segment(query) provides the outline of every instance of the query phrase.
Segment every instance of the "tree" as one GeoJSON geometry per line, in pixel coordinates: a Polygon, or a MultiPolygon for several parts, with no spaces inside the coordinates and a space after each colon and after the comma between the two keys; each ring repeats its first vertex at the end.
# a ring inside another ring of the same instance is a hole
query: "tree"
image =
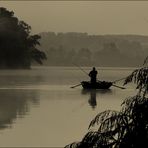
{"type": "Polygon", "coordinates": [[[143,67],[135,70],[125,79],[124,85],[133,82],[137,85],[138,92],[135,96],[126,98],[122,104],[122,108],[119,112],[117,111],[113,111],[109,110],[99,113],[91,122],[89,126],[90,131],[85,135],[81,142],[75,142],[71,144],[66,146],[65,148],[119,148],[138,148],[142,146],[143,147],[147,148],[148,146],[148,99],[147,95],[148,89],[148,67],[147,65],[148,61],[148,57],[147,57],[144,62],[143,67]],[[90,129],[95,126],[98,128],[94,131],[90,129]]]}
{"type": "Polygon", "coordinates": [[[28,24],[23,21],[19,21],[17,17],[14,16],[14,12],[10,11],[9,12],[6,8],[0,7],[0,68],[30,68],[32,60],[33,61],[34,60],[40,64],[42,64],[42,60],[46,59],[46,56],[44,52],[37,49],[36,45],[40,45],[39,41],[40,37],[39,35],[30,35],[31,28],[28,24]]]}

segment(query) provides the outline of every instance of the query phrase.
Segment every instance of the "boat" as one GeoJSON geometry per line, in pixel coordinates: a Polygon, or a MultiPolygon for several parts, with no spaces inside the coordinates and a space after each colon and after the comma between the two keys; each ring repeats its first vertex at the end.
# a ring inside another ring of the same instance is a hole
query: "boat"
{"type": "Polygon", "coordinates": [[[102,81],[98,81],[95,83],[94,84],[89,81],[82,81],[81,84],[84,89],[108,89],[113,85],[112,82],[102,81]]]}

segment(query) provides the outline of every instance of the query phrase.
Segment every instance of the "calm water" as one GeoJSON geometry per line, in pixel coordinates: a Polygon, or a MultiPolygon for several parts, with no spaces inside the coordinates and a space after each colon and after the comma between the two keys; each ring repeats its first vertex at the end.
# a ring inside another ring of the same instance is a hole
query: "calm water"
{"type": "MultiPolygon", "coordinates": [[[[127,89],[122,89],[111,87],[111,90],[107,91],[99,90],[101,91],[84,91],[81,87],[77,87],[73,89],[69,87],[79,84],[80,81],[89,79],[83,72],[76,68],[70,67],[33,67],[32,70],[1,70],[0,73],[0,147],[5,147],[9,146],[14,147],[23,147],[27,146],[32,147],[62,147],[72,142],[81,140],[86,132],[89,124],[91,120],[98,113],[107,109],[120,110],[120,105],[123,99],[134,94],[135,90],[133,86],[127,86],[126,85],[127,89]]],[[[114,80],[122,78],[128,75],[131,71],[131,69],[122,68],[99,68],[99,78],[102,80],[114,81],[114,80]]],[[[91,70],[91,68],[83,68],[87,71],[91,70]]],[[[119,82],[118,85],[122,85],[119,82]]]]}

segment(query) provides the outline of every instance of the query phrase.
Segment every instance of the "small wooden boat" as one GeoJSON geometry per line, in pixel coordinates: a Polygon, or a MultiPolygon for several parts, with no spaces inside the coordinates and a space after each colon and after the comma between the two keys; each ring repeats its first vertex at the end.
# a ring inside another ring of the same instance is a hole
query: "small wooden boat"
{"type": "Polygon", "coordinates": [[[82,81],[81,84],[84,89],[108,89],[113,85],[112,82],[103,81],[99,81],[95,83],[94,84],[88,81],[82,81]]]}

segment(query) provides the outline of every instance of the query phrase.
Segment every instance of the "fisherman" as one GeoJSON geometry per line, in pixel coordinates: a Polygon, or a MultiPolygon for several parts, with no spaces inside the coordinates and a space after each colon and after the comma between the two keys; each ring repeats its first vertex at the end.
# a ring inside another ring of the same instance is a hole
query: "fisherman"
{"type": "Polygon", "coordinates": [[[94,84],[96,83],[96,80],[98,72],[96,70],[94,66],[92,71],[90,71],[89,75],[91,79],[91,83],[94,84]]]}

